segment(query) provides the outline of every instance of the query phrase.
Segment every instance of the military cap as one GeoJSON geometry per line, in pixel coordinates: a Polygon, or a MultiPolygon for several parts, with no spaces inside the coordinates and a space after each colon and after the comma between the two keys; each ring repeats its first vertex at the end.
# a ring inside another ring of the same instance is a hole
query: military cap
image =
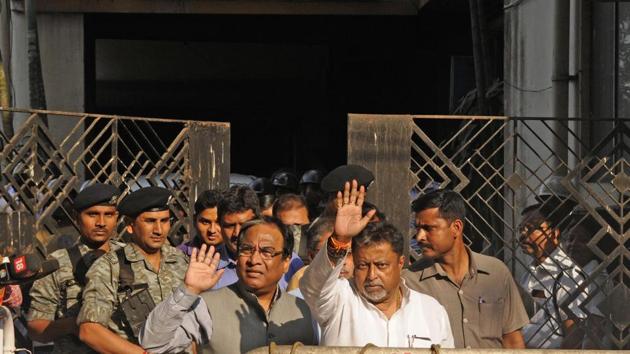
{"type": "Polygon", "coordinates": [[[168,205],[173,196],[170,191],[164,188],[152,186],[139,189],[131,193],[124,198],[119,205],[119,212],[126,216],[134,217],[144,212],[151,211],[159,211],[166,210],[170,207],[168,205]]]}
{"type": "Polygon", "coordinates": [[[294,191],[298,190],[298,181],[297,176],[293,173],[289,171],[280,171],[282,172],[276,173],[272,176],[271,181],[274,186],[278,188],[282,188],[294,191]]]}
{"type": "Polygon", "coordinates": [[[323,178],[321,185],[322,190],[329,192],[335,192],[343,190],[345,182],[349,182],[356,179],[359,186],[363,186],[367,189],[374,180],[374,176],[370,170],[358,165],[343,165],[334,169],[323,178]]]}
{"type": "Polygon", "coordinates": [[[309,170],[305,172],[302,176],[300,180],[300,184],[321,184],[322,178],[324,177],[324,173],[322,170],[312,169],[314,170],[309,170]]]}
{"type": "Polygon", "coordinates": [[[536,199],[539,201],[543,201],[547,198],[551,197],[555,197],[563,199],[573,199],[570,192],[566,188],[562,183],[564,177],[560,176],[550,176],[537,188],[536,195],[536,199]]]}
{"type": "Polygon", "coordinates": [[[255,191],[257,195],[270,195],[275,194],[275,187],[272,183],[270,179],[262,177],[255,179],[249,183],[249,187],[255,191]]]}
{"type": "Polygon", "coordinates": [[[95,205],[116,205],[120,191],[112,185],[100,183],[96,183],[85,188],[79,192],[73,202],[73,208],[79,212],[95,205]]]}

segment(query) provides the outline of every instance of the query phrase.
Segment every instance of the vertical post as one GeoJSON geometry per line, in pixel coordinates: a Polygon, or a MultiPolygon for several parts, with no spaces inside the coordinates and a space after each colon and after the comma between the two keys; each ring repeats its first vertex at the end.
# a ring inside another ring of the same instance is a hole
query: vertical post
{"type": "Polygon", "coordinates": [[[193,202],[198,194],[207,189],[225,189],[229,187],[230,162],[230,127],[229,123],[190,122],[189,125],[189,154],[191,170],[191,195],[193,202]]]}
{"type": "MultiPolygon", "coordinates": [[[[408,246],[410,215],[410,191],[413,185],[413,181],[410,169],[412,127],[413,121],[411,116],[377,115],[364,115],[350,114],[348,121],[348,163],[361,165],[373,172],[375,179],[368,192],[368,200],[378,206],[387,216],[388,220],[402,232],[408,246]]],[[[405,246],[405,256],[408,256],[409,249],[405,246]]]]}

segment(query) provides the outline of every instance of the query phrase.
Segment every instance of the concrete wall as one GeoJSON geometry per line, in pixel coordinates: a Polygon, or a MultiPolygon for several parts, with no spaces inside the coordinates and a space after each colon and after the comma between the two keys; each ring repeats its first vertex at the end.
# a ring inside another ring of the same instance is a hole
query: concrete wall
{"type": "MultiPolygon", "coordinates": [[[[38,15],[38,30],[43,77],[47,106],[49,110],[80,112],[85,111],[84,62],[84,47],[83,14],[68,14],[46,13],[38,15]]],[[[28,73],[28,65],[26,31],[26,20],[23,12],[13,11],[12,16],[11,36],[12,44],[10,59],[13,82],[14,106],[20,108],[30,108],[28,73]]],[[[49,121],[50,129],[55,140],[62,139],[77,121],[50,116],[49,121]]],[[[17,115],[14,126],[17,133],[24,119],[24,115],[17,115]]]]}

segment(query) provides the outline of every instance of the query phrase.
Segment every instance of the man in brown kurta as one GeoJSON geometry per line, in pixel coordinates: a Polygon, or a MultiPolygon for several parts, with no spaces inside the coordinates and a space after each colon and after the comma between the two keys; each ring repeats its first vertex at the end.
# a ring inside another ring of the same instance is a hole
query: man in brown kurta
{"type": "Polygon", "coordinates": [[[424,262],[401,274],[410,288],[434,297],[445,307],[448,314],[455,341],[455,348],[525,348],[521,330],[529,321],[516,285],[507,267],[498,259],[473,252],[463,243],[463,225],[465,218],[465,205],[462,197],[456,192],[445,190],[440,190],[420,196],[411,206],[415,214],[418,232],[416,238],[423,249],[424,262]]]}

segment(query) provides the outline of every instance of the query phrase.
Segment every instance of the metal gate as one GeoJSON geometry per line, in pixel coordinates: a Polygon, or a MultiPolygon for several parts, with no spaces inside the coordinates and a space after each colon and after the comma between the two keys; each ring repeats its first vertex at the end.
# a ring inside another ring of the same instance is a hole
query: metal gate
{"type": "Polygon", "coordinates": [[[630,311],[626,310],[630,297],[630,205],[626,205],[630,199],[630,120],[600,120],[488,117],[350,115],[348,133],[348,162],[365,165],[374,172],[376,180],[367,197],[382,208],[399,228],[414,233],[411,227],[410,202],[418,195],[434,188],[450,188],[462,194],[468,206],[465,234],[467,244],[474,250],[502,259],[513,272],[515,280],[523,285],[526,304],[534,321],[538,312],[550,308],[555,308],[540,325],[542,332],[531,337],[528,347],[546,347],[550,345],[552,333],[563,332],[562,321],[573,320],[582,331],[583,341],[597,347],[628,348],[630,341],[630,311]],[[560,270],[558,279],[564,276],[563,284],[568,290],[549,290],[554,295],[541,299],[531,299],[524,278],[546,287],[549,274],[538,274],[531,258],[523,253],[519,239],[532,226],[521,223],[534,210],[544,210],[547,215],[555,215],[555,225],[560,231],[559,252],[568,255],[567,264],[555,264],[560,270]],[[593,124],[606,125],[608,133],[597,136],[588,129],[593,124]],[[592,317],[597,319],[596,331],[593,326],[592,317]]]}
{"type": "Polygon", "coordinates": [[[2,182],[0,189],[0,250],[6,253],[38,242],[45,245],[53,235],[76,234],[77,227],[72,212],[72,199],[81,188],[95,182],[109,183],[120,188],[123,196],[135,189],[152,185],[166,187],[174,192],[173,213],[175,217],[170,237],[184,237],[192,227],[190,211],[199,192],[211,188],[227,188],[229,181],[230,128],[228,123],[113,116],[92,114],[11,109],[2,109],[3,114],[21,115],[26,119],[14,136],[9,138],[0,132],[0,175],[2,182]],[[65,129],[57,129],[63,123],[65,129]]]}

